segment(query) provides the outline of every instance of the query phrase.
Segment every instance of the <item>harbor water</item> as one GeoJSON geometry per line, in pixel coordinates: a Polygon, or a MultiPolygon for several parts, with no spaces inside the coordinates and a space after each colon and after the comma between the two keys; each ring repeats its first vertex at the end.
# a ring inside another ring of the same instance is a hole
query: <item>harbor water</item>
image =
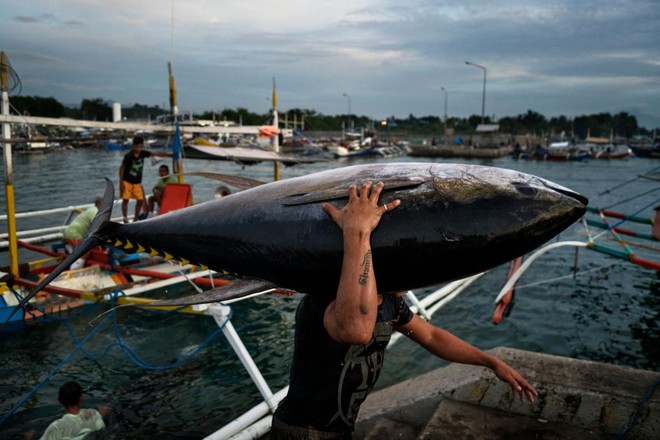
{"type": "MultiPolygon", "coordinates": [[[[23,432],[33,429],[40,435],[49,423],[62,414],[56,397],[59,386],[70,379],[80,382],[85,392],[84,406],[109,405],[112,410],[111,423],[103,438],[122,439],[204,438],[261,401],[259,393],[211,317],[147,312],[135,309],[121,309],[107,319],[89,322],[109,307],[100,305],[75,311],[68,319],[35,325],[0,335],[0,357],[4,372],[0,377],[0,418],[38,385],[44,383],[0,428],[2,439],[23,439],[23,432]],[[87,342],[76,352],[77,344],[93,333],[87,342]]],[[[498,325],[492,324],[493,300],[505,282],[508,266],[496,267],[433,316],[431,321],[484,350],[502,346],[658,371],[660,365],[660,285],[656,272],[613,257],[585,249],[561,248],[536,261],[520,281],[511,315],[498,325]]],[[[89,203],[104,190],[104,176],[116,183],[123,152],[82,148],[30,156],[14,155],[13,165],[17,212],[22,212],[89,203]]],[[[636,178],[660,165],[654,160],[638,159],[557,163],[513,160],[507,157],[473,163],[519,170],[562,184],[589,197],[591,205],[648,217],[654,216],[653,208],[660,203],[657,182],[636,178]]],[[[273,392],[286,386],[293,345],[294,312],[300,296],[265,295],[232,305],[232,321],[273,392]]],[[[378,387],[382,388],[447,364],[407,340],[390,348],[378,387]]],[[[265,163],[245,167],[231,162],[186,160],[184,170],[233,174],[268,181],[273,179],[273,164],[265,163]]],[[[461,160],[404,158],[390,159],[358,159],[280,167],[282,179],[330,168],[377,161],[423,161],[466,162],[461,160]]],[[[190,176],[195,202],[212,199],[219,182],[190,176]]],[[[65,219],[39,218],[18,221],[18,230],[50,226],[65,219]]],[[[578,223],[561,233],[560,240],[586,240],[585,226],[578,223]]],[[[158,166],[145,166],[144,182],[147,192],[155,184],[158,166]]],[[[185,285],[158,292],[158,296],[174,297],[193,291],[185,285]]],[[[615,249],[621,246],[603,237],[601,243],[615,249]]],[[[0,196],[1,212],[6,213],[4,191],[0,196]]],[[[0,253],[0,265],[7,265],[7,253],[0,253]]],[[[433,287],[415,292],[423,297],[433,287]]],[[[21,251],[22,260],[32,257],[21,251]]]]}

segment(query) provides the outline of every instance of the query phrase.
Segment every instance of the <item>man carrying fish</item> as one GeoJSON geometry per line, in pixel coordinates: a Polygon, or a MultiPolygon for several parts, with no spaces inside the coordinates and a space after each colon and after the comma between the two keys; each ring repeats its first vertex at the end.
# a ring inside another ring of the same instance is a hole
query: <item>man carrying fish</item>
{"type": "Polygon", "coordinates": [[[343,235],[343,262],[337,292],[333,298],[323,295],[306,295],[301,301],[296,315],[295,346],[288,394],[275,413],[270,438],[274,440],[321,439],[350,439],[360,406],[376,383],[383,365],[385,349],[394,330],[401,332],[433,354],[449,361],[489,367],[499,379],[509,384],[520,397],[533,402],[537,392],[518,372],[501,360],[487,354],[448,332],[432,325],[413,313],[404,302],[401,294],[378,294],[371,250],[371,234],[380,222],[382,216],[401,205],[399,198],[379,206],[378,201],[384,184],[367,182],[358,190],[356,184],[349,187],[349,203],[341,210],[328,203],[322,204],[324,210],[336,223],[343,235]]]}

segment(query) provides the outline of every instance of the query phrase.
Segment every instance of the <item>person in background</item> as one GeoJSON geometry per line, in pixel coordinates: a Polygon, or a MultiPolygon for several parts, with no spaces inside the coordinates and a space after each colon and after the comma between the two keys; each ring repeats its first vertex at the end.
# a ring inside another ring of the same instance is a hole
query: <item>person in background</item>
{"type": "MultiPolygon", "coordinates": [[[[68,254],[72,253],[73,249],[77,246],[84,237],[97,213],[103,198],[97,197],[94,205],[86,209],[75,218],[63,231],[63,237],[65,244],[65,249],[68,254]]],[[[71,269],[77,269],[83,267],[89,253],[72,263],[71,269]]]]}
{"type": "Polygon", "coordinates": [[[660,240],[660,205],[654,208],[655,214],[652,229],[652,235],[656,240],[660,240]]]}
{"type": "Polygon", "coordinates": [[[274,414],[270,436],[271,440],[332,439],[351,439],[359,408],[376,383],[383,365],[386,347],[394,330],[399,331],[434,355],[449,361],[483,366],[491,369],[498,378],[510,385],[514,393],[533,402],[537,392],[517,371],[501,360],[485,353],[450,333],[427,322],[410,310],[399,293],[378,294],[370,241],[371,234],[384,214],[397,208],[401,203],[399,199],[378,207],[378,199],[384,185],[380,183],[373,186],[370,182],[363,184],[359,194],[356,185],[349,187],[349,203],[341,210],[328,203],[322,204],[322,209],[335,221],[342,233],[344,246],[341,272],[336,295],[332,297],[311,294],[305,295],[298,306],[295,325],[295,342],[288,394],[274,414]]]}
{"type": "MultiPolygon", "coordinates": [[[[58,396],[58,400],[64,407],[64,415],[50,424],[39,440],[47,440],[82,439],[90,433],[104,429],[105,425],[103,418],[107,416],[110,411],[108,407],[102,406],[98,409],[82,409],[83,393],[81,386],[76,381],[71,381],[62,385],[59,390],[58,396]]],[[[25,433],[24,440],[32,440],[36,432],[32,430],[25,433]]]]}
{"type": "Polygon", "coordinates": [[[133,149],[125,155],[119,170],[120,186],[120,193],[122,200],[122,213],[124,223],[128,223],[127,211],[128,207],[128,203],[130,199],[136,200],[135,216],[133,221],[137,221],[140,215],[140,211],[144,210],[144,215],[148,214],[142,182],[142,176],[144,165],[144,159],[151,156],[151,152],[143,150],[144,146],[144,139],[140,136],[135,136],[133,140],[133,149]]]}
{"type": "Polygon", "coordinates": [[[173,175],[169,175],[169,167],[164,164],[159,167],[159,174],[160,178],[154,187],[152,191],[153,194],[148,198],[148,213],[151,214],[154,212],[156,203],[160,207],[162,203],[163,196],[166,184],[173,183],[177,183],[177,178],[173,175]]]}

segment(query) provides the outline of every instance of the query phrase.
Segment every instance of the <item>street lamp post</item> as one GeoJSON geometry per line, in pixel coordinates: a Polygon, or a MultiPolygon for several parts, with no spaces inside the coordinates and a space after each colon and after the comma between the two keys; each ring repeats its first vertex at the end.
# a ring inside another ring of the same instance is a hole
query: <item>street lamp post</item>
{"type": "Polygon", "coordinates": [[[483,86],[482,107],[482,124],[486,123],[485,122],[485,107],[486,91],[486,87],[487,69],[483,66],[467,61],[465,63],[466,65],[470,65],[478,68],[483,69],[484,73],[483,86]]]}
{"type": "Polygon", "coordinates": [[[448,93],[444,87],[441,87],[441,89],[444,93],[444,122],[446,128],[446,126],[448,117],[447,114],[447,113],[448,93]]]}
{"type": "Polygon", "coordinates": [[[350,129],[351,123],[351,100],[350,96],[346,93],[343,93],[343,96],[347,98],[348,104],[348,125],[350,129]]]}

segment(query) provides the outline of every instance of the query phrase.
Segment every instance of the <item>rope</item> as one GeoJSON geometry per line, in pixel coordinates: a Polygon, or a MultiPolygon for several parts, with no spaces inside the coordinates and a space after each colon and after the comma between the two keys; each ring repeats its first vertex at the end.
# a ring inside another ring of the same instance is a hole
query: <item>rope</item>
{"type": "MultiPolygon", "coordinates": [[[[652,189],[641,193],[631,197],[629,197],[625,199],[601,209],[607,210],[611,209],[611,208],[631,201],[635,199],[654,192],[660,189],[660,186],[657,187],[652,189]]],[[[637,213],[641,211],[640,209],[637,213]]],[[[649,206],[647,204],[647,206],[645,208],[649,206]]]]}
{"type": "Polygon", "coordinates": [[[108,347],[102,355],[95,360],[99,360],[114,346],[118,346],[131,361],[142,368],[148,370],[160,371],[175,367],[189,360],[205,347],[220,334],[233,315],[233,309],[231,309],[229,315],[222,325],[220,326],[203,341],[197,347],[197,348],[188,354],[171,363],[159,366],[149,364],[142,360],[132,349],[122,342],[121,337],[119,334],[119,326],[116,321],[116,314],[113,312],[114,331],[115,337],[117,342],[108,347]]]}
{"type": "Polygon", "coordinates": [[[638,176],[628,181],[622,183],[612,188],[608,189],[607,189],[601,193],[598,194],[598,196],[602,196],[622,187],[633,182],[634,182],[640,178],[640,176],[638,176]]]}
{"type": "MultiPolygon", "coordinates": [[[[642,175],[638,175],[638,176],[634,178],[609,189],[608,189],[597,195],[600,196],[607,194],[628,184],[632,183],[641,178],[645,176],[642,175]]],[[[657,167],[646,173],[646,175],[651,174],[660,169],[660,167],[657,167]]]]}
{"type": "Polygon", "coordinates": [[[44,379],[43,379],[7,413],[0,420],[0,426],[2,426],[9,418],[12,415],[40,389],[44,385],[72,358],[74,354],[81,350],[83,345],[89,341],[102,327],[102,324],[110,317],[108,316],[79,343],[76,346],[62,361],[48,373],[44,379]]]}
{"type": "Polygon", "coordinates": [[[634,416],[624,432],[621,435],[617,440],[625,440],[638,422],[641,416],[643,410],[646,404],[650,399],[653,393],[660,383],[660,376],[656,381],[647,388],[638,405],[634,416]]]}
{"type": "MultiPolygon", "coordinates": [[[[228,317],[219,327],[202,341],[193,351],[173,362],[158,366],[149,364],[141,359],[134,351],[123,342],[119,333],[119,326],[117,322],[114,308],[109,315],[104,316],[99,324],[79,342],[75,335],[68,318],[55,317],[42,311],[43,317],[32,315],[36,319],[40,319],[46,322],[57,321],[63,321],[75,345],[74,349],[68,354],[36,385],[0,419],[0,427],[38,391],[65,365],[70,361],[75,354],[79,351],[93,361],[97,362],[107,355],[112,348],[117,347],[134,363],[144,369],[161,371],[178,366],[189,360],[204,348],[220,334],[233,315],[233,309],[231,309],[228,317]],[[96,335],[112,315],[115,341],[109,344],[98,356],[82,348],[92,337],[96,335]]],[[[116,290],[111,293],[111,306],[121,296],[126,294],[121,290],[116,290]]],[[[173,314],[176,310],[165,312],[173,314]]]]}
{"type": "Polygon", "coordinates": [[[8,57],[5,57],[5,63],[0,64],[0,71],[6,71],[8,78],[8,84],[5,85],[7,88],[8,93],[13,93],[18,88],[18,92],[14,95],[20,95],[22,88],[22,82],[18,73],[14,70],[9,61],[8,57]]]}
{"type": "Polygon", "coordinates": [[[604,269],[608,269],[614,266],[622,264],[621,260],[611,264],[601,266],[584,271],[579,272],[548,279],[537,281],[522,285],[517,285],[516,288],[517,290],[521,289],[549,283],[566,279],[570,278],[574,278],[585,275],[591,272],[599,271],[604,269]]]}

